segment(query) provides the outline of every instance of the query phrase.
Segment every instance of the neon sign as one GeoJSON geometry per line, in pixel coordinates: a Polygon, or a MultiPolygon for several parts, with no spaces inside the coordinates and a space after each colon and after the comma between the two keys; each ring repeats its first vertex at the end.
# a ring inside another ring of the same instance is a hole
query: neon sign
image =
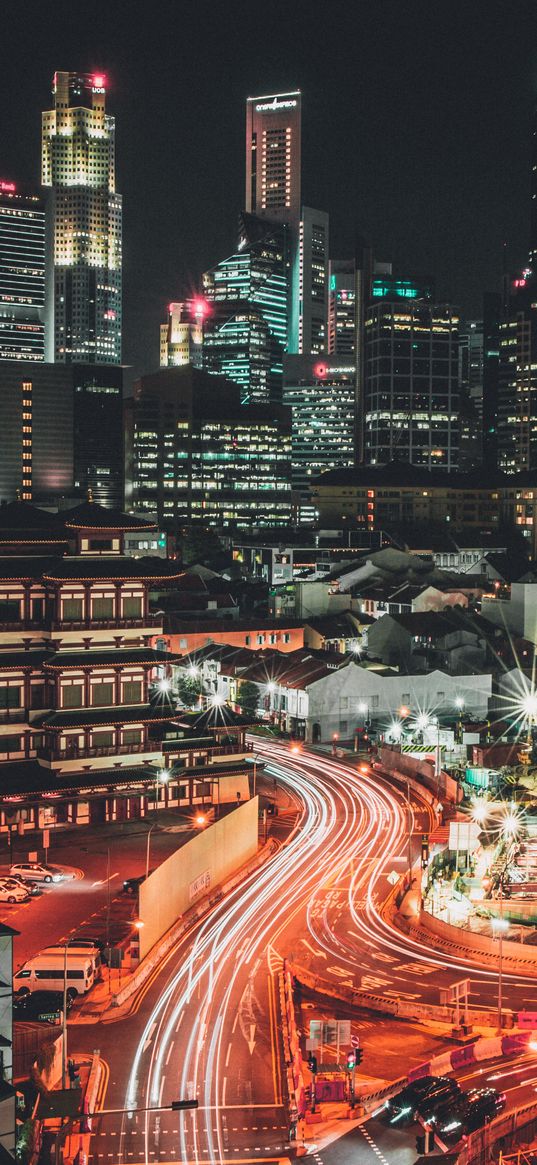
{"type": "Polygon", "coordinates": [[[15,183],[11,182],[7,182],[2,180],[0,183],[0,192],[13,193],[16,191],[16,187],[15,183]]]}
{"type": "Polygon", "coordinates": [[[256,104],[255,108],[256,112],[273,111],[295,108],[297,105],[297,100],[288,100],[278,101],[276,96],[273,101],[269,102],[256,104]]]}

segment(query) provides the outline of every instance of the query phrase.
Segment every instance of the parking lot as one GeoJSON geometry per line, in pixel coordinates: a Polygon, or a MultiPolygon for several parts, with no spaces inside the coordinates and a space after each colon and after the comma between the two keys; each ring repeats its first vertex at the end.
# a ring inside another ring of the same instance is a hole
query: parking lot
{"type": "MultiPolygon", "coordinates": [[[[67,874],[61,882],[49,884],[39,883],[39,893],[20,903],[0,902],[0,920],[18,932],[14,940],[14,971],[46,946],[64,941],[74,935],[96,937],[113,946],[124,942],[132,931],[136,912],[136,896],[124,896],[120,893],[124,879],[144,874],[146,865],[148,832],[150,827],[150,868],[155,868],[190,837],[196,828],[189,817],[181,817],[175,813],[162,813],[157,824],[153,818],[94,830],[86,829],[53,835],[47,863],[67,874]]],[[[36,852],[39,862],[45,857],[34,841],[18,839],[14,862],[27,861],[29,853],[36,852]]],[[[9,864],[6,859],[0,866],[0,879],[9,873],[9,864]]]]}

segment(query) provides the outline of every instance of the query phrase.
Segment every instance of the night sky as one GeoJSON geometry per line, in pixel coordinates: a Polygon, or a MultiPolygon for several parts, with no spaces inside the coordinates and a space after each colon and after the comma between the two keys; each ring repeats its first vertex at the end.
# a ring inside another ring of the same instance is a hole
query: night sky
{"type": "Polygon", "coordinates": [[[234,250],[237,215],[244,202],[244,97],[299,87],[303,92],[303,202],[331,213],[331,257],[346,257],[360,234],[373,244],[377,257],[392,260],[401,275],[434,274],[439,298],[451,299],[469,314],[479,314],[482,290],[499,286],[504,241],[512,270],[525,263],[528,244],[531,119],[537,92],[537,5],[534,0],[294,0],[184,2],[180,0],[95,2],[29,0],[10,7],[3,25],[0,53],[2,79],[0,177],[17,181],[39,181],[41,109],[50,107],[50,82],[55,69],[106,72],[109,110],[116,115],[118,187],[124,198],[124,360],[141,372],[158,365],[158,326],[168,302],[194,290],[201,272],[234,250]]]}

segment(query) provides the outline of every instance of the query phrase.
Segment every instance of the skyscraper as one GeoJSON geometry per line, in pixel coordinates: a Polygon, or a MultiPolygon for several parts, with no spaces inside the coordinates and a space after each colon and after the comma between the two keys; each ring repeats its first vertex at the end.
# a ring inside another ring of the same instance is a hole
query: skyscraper
{"type": "Polygon", "coordinates": [[[498,330],[499,342],[497,443],[499,468],[508,473],[537,468],[537,327],[536,276],[528,269],[511,281],[509,292],[503,307],[498,330]]]}
{"type": "Polygon", "coordinates": [[[13,182],[0,181],[0,360],[43,361],[45,353],[45,213],[44,202],[38,195],[19,192],[13,182]]]}
{"type": "Polygon", "coordinates": [[[297,229],[300,218],[301,204],[301,94],[298,90],[293,92],[259,97],[248,97],[246,104],[246,180],[245,207],[247,212],[291,225],[297,229]]]}
{"type": "Polygon", "coordinates": [[[49,202],[50,218],[49,261],[50,267],[48,360],[62,362],[77,361],[116,364],[121,362],[121,198],[115,190],[115,121],[106,111],[106,78],[102,75],[56,72],[53,83],[53,108],[42,114],[42,184],[50,189],[49,202]]]}
{"type": "Polygon", "coordinates": [[[299,496],[299,523],[313,523],[316,517],[315,506],[310,494],[311,481],[323,472],[339,467],[348,468],[353,466],[355,455],[355,366],[353,358],[287,355],[284,360],[284,404],[291,409],[292,427],[292,483],[299,496]]]}
{"type": "Polygon", "coordinates": [[[135,382],[134,399],[128,403],[129,431],[129,457],[132,462],[132,503],[140,513],[158,514],[159,521],[171,520],[177,523],[199,522],[222,527],[241,527],[249,530],[257,526],[289,525],[291,517],[291,492],[290,469],[291,439],[289,410],[267,403],[244,404],[237,386],[191,366],[164,368],[135,382]]]}
{"type": "Polygon", "coordinates": [[[328,323],[327,350],[329,355],[353,358],[357,349],[357,318],[358,296],[357,284],[358,276],[356,260],[329,260],[328,302],[328,323]]]}
{"type": "Polygon", "coordinates": [[[283,354],[286,346],[288,301],[287,286],[287,229],[284,224],[271,222],[249,214],[241,215],[237,252],[204,274],[203,284],[207,305],[204,328],[203,351],[203,367],[207,372],[223,375],[240,386],[242,402],[263,401],[281,402],[282,392],[283,354]]]}
{"type": "Polygon", "coordinates": [[[458,315],[450,305],[434,305],[428,297],[431,289],[401,280],[402,293],[392,290],[398,282],[391,279],[382,281],[382,293],[377,295],[378,285],[374,279],[372,295],[366,308],[364,354],[364,450],[366,463],[373,465],[385,464],[396,458],[418,466],[456,470],[458,465],[458,315]]]}
{"type": "Polygon", "coordinates": [[[199,297],[185,302],[173,302],[168,307],[168,322],[160,325],[160,367],[170,367],[191,364],[196,367],[202,367],[203,323],[207,308],[207,301],[199,297]]]}
{"type": "Polygon", "coordinates": [[[307,207],[302,207],[299,231],[298,248],[295,261],[298,265],[297,281],[298,287],[298,353],[303,354],[319,354],[327,351],[328,282],[329,218],[327,213],[307,207]]]}

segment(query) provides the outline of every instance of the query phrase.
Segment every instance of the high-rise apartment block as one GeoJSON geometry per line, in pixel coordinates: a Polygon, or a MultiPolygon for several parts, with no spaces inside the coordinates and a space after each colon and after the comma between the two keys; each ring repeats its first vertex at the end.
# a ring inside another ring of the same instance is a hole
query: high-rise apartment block
{"type": "Polygon", "coordinates": [[[0,184],[0,360],[43,361],[45,356],[45,210],[43,199],[37,195],[18,191],[14,183],[2,180],[0,184]]]}
{"type": "Polygon", "coordinates": [[[435,305],[427,297],[430,289],[404,280],[402,294],[392,291],[397,282],[392,279],[383,281],[381,295],[376,294],[375,280],[365,314],[363,419],[365,462],[371,465],[383,465],[397,458],[419,466],[456,470],[458,462],[458,315],[450,305],[435,305]]]}
{"type": "Polygon", "coordinates": [[[291,482],[290,478],[291,432],[289,411],[280,406],[264,403],[242,404],[240,389],[235,385],[190,366],[164,369],[142,377],[136,382],[134,397],[128,411],[130,476],[132,483],[131,504],[137,513],[157,515],[159,522],[166,520],[181,524],[197,522],[225,527],[251,528],[258,526],[289,525],[291,517],[291,482]]]}
{"type": "Polygon", "coordinates": [[[298,495],[299,519],[301,524],[312,523],[316,520],[315,506],[311,499],[310,490],[312,480],[330,469],[352,467],[355,459],[355,360],[336,356],[326,357],[287,355],[284,361],[284,404],[290,408],[292,420],[292,485],[298,495]]]}
{"type": "Polygon", "coordinates": [[[44,112],[42,118],[42,184],[49,189],[50,230],[49,251],[50,272],[47,359],[56,362],[88,362],[118,364],[121,360],[121,198],[115,191],[115,121],[106,111],[106,81],[104,76],[57,71],[53,83],[53,108],[44,112]]]}
{"type": "Polygon", "coordinates": [[[242,403],[246,404],[256,401],[281,403],[283,359],[286,344],[288,300],[287,283],[287,228],[281,223],[274,223],[249,214],[242,214],[240,220],[237,251],[203,275],[203,287],[206,300],[203,345],[203,366],[206,371],[224,376],[239,385],[242,403]]]}
{"type": "Polygon", "coordinates": [[[171,367],[191,364],[196,367],[202,367],[203,323],[207,309],[207,303],[201,296],[189,301],[170,303],[168,310],[168,321],[160,326],[160,367],[171,367]]]}

